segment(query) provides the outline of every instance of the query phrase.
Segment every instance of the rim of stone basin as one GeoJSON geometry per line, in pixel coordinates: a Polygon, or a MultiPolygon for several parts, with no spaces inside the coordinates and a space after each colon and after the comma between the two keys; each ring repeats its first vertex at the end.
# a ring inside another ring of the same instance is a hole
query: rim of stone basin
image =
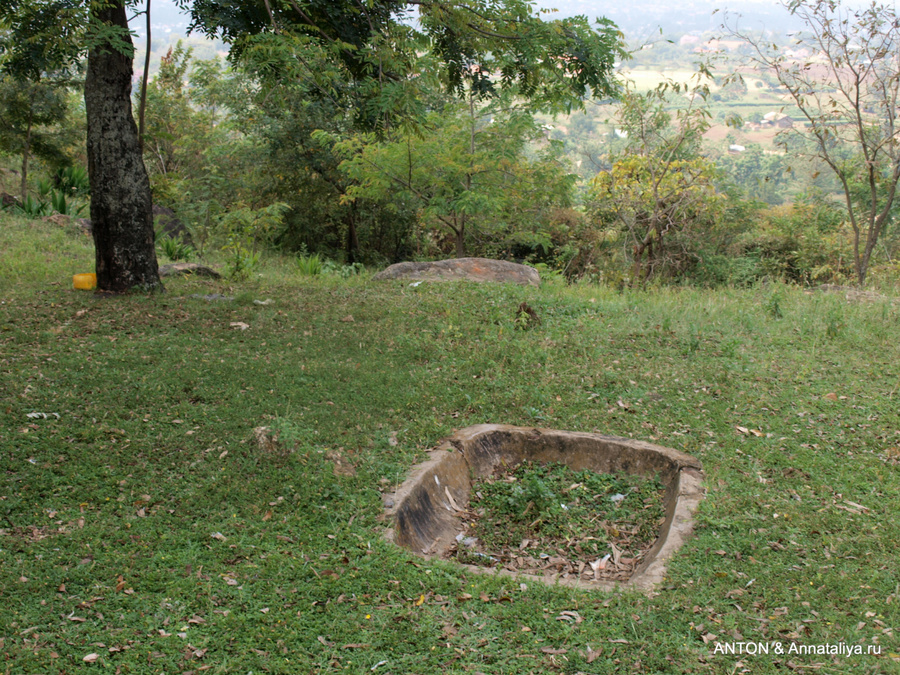
{"type": "Polygon", "coordinates": [[[693,531],[693,515],[704,495],[702,465],[696,458],[676,450],[636,440],[598,434],[502,425],[484,424],[461,429],[429,453],[429,459],[413,468],[409,477],[385,502],[386,513],[392,524],[387,533],[388,539],[426,558],[444,557],[463,527],[458,515],[468,502],[473,480],[492,474],[498,466],[514,467],[525,460],[541,464],[557,462],[576,470],[586,469],[602,473],[623,473],[659,478],[665,487],[665,518],[656,541],[629,579],[623,581],[544,577],[506,570],[463,565],[477,573],[501,574],[548,583],[556,583],[579,588],[609,590],[626,586],[648,592],[664,579],[666,563],[693,531]]]}

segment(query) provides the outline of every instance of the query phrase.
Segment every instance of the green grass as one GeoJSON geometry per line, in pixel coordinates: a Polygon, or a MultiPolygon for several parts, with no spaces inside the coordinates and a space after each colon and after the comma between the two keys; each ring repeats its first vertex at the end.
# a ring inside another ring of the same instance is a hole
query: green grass
{"type": "Polygon", "coordinates": [[[373,283],[366,277],[300,277],[290,261],[264,260],[260,275],[241,285],[197,279],[169,281],[164,294],[106,299],[71,290],[71,273],[90,271],[92,255],[83,237],[43,223],[0,217],[0,673],[63,673],[91,667],[114,673],[613,673],[735,673],[744,672],[899,673],[900,588],[896,560],[900,534],[898,405],[900,308],[890,303],[848,304],[843,298],[789,288],[710,291],[683,289],[619,293],[600,287],[547,285],[539,290],[497,285],[373,283]],[[471,573],[449,562],[425,561],[383,540],[382,499],[441,438],[464,426],[489,421],[637,437],[691,453],[704,461],[709,492],[699,511],[696,536],[672,559],[667,579],[654,595],[578,591],[471,573]],[[882,656],[721,655],[714,646],[737,641],[882,646],[882,656]],[[526,301],[543,320],[529,331],[515,330],[516,308],[526,301]],[[258,445],[253,430],[264,425],[279,433],[278,445],[258,445]],[[231,302],[187,298],[212,293],[235,297],[231,302]]]}

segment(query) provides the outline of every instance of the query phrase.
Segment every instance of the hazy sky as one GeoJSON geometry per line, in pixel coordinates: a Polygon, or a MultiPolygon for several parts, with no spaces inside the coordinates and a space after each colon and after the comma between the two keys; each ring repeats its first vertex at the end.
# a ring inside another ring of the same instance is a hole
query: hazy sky
{"type": "MultiPolygon", "coordinates": [[[[665,37],[693,32],[715,31],[722,22],[724,10],[741,14],[743,18],[742,23],[749,28],[764,28],[778,32],[784,32],[802,27],[796,20],[792,21],[789,13],[778,0],[677,0],[634,0],[630,2],[619,0],[538,0],[535,6],[554,7],[560,11],[556,16],[586,15],[591,18],[605,16],[616,22],[631,42],[646,40],[651,35],[665,37]],[[719,9],[720,13],[712,14],[714,9],[719,9]]],[[[173,0],[154,0],[151,4],[154,33],[160,36],[167,31],[184,34],[189,18],[179,11],[173,0]]],[[[144,31],[144,18],[139,17],[131,23],[135,31],[142,36],[144,31]]],[[[869,5],[865,0],[851,0],[843,3],[847,8],[869,5]]],[[[896,0],[892,0],[886,4],[893,7],[896,0]]]]}

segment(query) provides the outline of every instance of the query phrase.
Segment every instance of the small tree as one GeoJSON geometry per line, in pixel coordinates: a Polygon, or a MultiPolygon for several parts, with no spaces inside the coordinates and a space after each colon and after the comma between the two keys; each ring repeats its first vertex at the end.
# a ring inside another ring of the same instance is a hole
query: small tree
{"type": "Polygon", "coordinates": [[[64,120],[68,112],[67,91],[74,83],[81,51],[78,43],[83,37],[81,27],[85,13],[79,5],[68,0],[46,0],[42,2],[0,2],[0,123],[0,150],[21,155],[21,197],[26,197],[29,160],[34,155],[56,163],[64,162],[59,135],[51,127],[64,120]]]}
{"type": "Polygon", "coordinates": [[[416,205],[421,226],[451,235],[457,258],[467,256],[467,239],[511,235],[512,240],[521,234],[510,230],[530,230],[534,235],[540,222],[530,205],[567,206],[573,178],[551,152],[530,160],[525,153],[527,143],[541,138],[541,130],[529,112],[513,108],[511,100],[504,98],[483,107],[477,106],[473,93],[466,104],[449,105],[442,111],[429,115],[422,133],[395,134],[392,138],[380,141],[369,134],[336,144],[337,151],[347,158],[340,167],[354,183],[346,192],[349,199],[363,198],[384,201],[400,198],[416,205]]]}
{"type": "Polygon", "coordinates": [[[63,88],[43,81],[17,80],[8,76],[0,79],[0,126],[3,130],[0,140],[0,150],[20,156],[21,198],[24,202],[27,195],[27,181],[30,159],[35,156],[56,164],[63,164],[65,159],[61,146],[60,134],[52,128],[64,120],[68,112],[66,92],[63,88]]]}
{"type": "Polygon", "coordinates": [[[900,19],[894,6],[874,4],[861,9],[844,8],[834,0],[794,0],[782,3],[791,13],[806,22],[807,30],[796,38],[796,46],[810,50],[813,56],[802,58],[793,57],[800,49],[789,52],[741,29],[735,24],[725,26],[731,35],[745,40],[752,48],[754,62],[763,69],[774,74],[806,121],[805,129],[793,129],[782,133],[798,133],[810,139],[814,155],[828,166],[840,183],[853,233],[853,254],[857,283],[864,285],[874,249],[890,218],[900,175],[900,141],[897,124],[900,113],[900,19]]]}
{"type": "Polygon", "coordinates": [[[714,187],[715,169],[713,164],[699,155],[699,142],[709,123],[708,110],[697,102],[703,101],[704,87],[686,90],[680,84],[664,83],[656,89],[642,94],[629,89],[623,97],[616,121],[620,136],[625,137],[624,148],[610,156],[612,169],[600,173],[592,180],[588,198],[592,215],[600,225],[616,225],[626,231],[630,244],[631,284],[643,283],[673,259],[672,251],[667,250],[667,243],[678,233],[709,224],[714,218],[719,200],[714,187]],[[689,103],[673,113],[668,110],[668,98],[673,94],[687,94],[689,103]]]}

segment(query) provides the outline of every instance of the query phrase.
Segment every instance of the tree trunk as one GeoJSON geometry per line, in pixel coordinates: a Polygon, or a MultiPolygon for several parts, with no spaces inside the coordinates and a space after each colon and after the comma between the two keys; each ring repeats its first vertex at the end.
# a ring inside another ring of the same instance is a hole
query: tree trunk
{"type": "Polygon", "coordinates": [[[88,127],[87,138],[88,167],[91,187],[91,216],[93,237],[95,245],[98,291],[124,292],[134,288],[156,289],[161,287],[155,250],[152,214],[152,199],[149,179],[143,162],[137,128],[132,113],[131,100],[133,52],[123,0],[116,0],[111,4],[92,10],[95,18],[101,22],[121,29],[120,39],[127,43],[128,53],[121,53],[109,44],[95,46],[89,53],[87,74],[84,88],[88,127]]]}
{"type": "Polygon", "coordinates": [[[23,146],[21,170],[21,183],[20,187],[21,197],[21,201],[23,205],[27,197],[27,181],[28,167],[34,112],[34,101],[37,84],[32,84],[29,99],[29,114],[25,138],[23,146]]]}
{"type": "Polygon", "coordinates": [[[347,262],[352,265],[357,261],[359,245],[356,225],[357,209],[357,204],[354,200],[350,206],[350,212],[348,218],[348,229],[346,245],[346,250],[347,262]]]}
{"type": "Polygon", "coordinates": [[[453,228],[455,235],[456,258],[462,258],[466,257],[465,242],[465,230],[467,218],[465,214],[463,214],[458,218],[454,216],[454,221],[455,227],[453,228]]]}
{"type": "Polygon", "coordinates": [[[26,136],[23,147],[21,170],[21,183],[20,187],[21,197],[21,201],[23,205],[27,197],[27,185],[28,165],[30,149],[32,122],[32,116],[30,113],[27,129],[26,136]]]}
{"type": "Polygon", "coordinates": [[[144,70],[142,75],[140,99],[138,133],[140,148],[143,153],[143,146],[145,127],[145,119],[147,88],[149,77],[149,70],[151,58],[151,13],[150,0],[146,0],[146,29],[147,33],[146,38],[146,49],[144,65],[144,70]]]}

